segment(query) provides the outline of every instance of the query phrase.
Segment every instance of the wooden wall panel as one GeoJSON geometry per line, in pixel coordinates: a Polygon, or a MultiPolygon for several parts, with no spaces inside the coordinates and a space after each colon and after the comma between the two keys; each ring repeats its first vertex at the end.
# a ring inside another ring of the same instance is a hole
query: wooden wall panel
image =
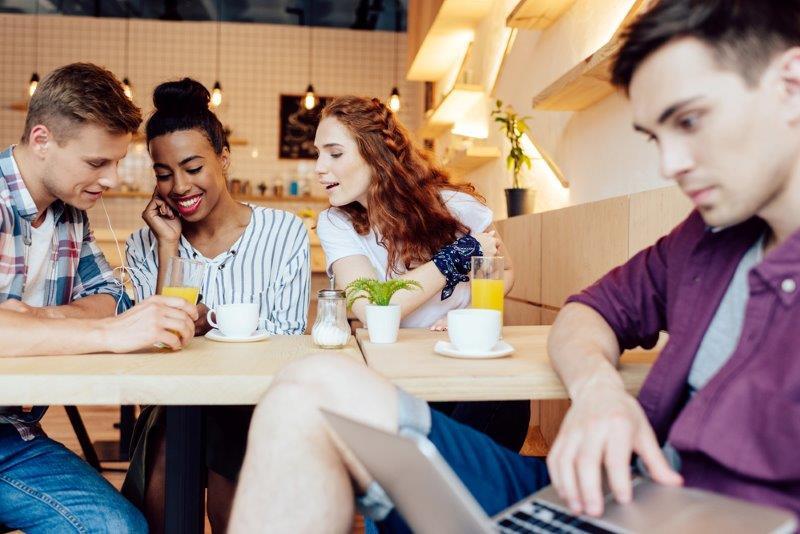
{"type": "Polygon", "coordinates": [[[663,188],[630,195],[629,252],[630,258],[644,248],[653,244],[660,237],[667,234],[691,212],[692,204],[677,186],[663,188]]]}
{"type": "Polygon", "coordinates": [[[552,325],[554,322],[558,312],[557,311],[545,308],[542,308],[540,313],[541,317],[541,323],[539,324],[546,325],[552,325]]]}
{"type": "Polygon", "coordinates": [[[629,198],[625,196],[543,213],[542,225],[542,304],[560,308],[567,297],[589,285],[613,268],[628,259],[629,198]]]}
{"type": "Polygon", "coordinates": [[[498,233],[503,240],[507,253],[512,259],[515,271],[515,283],[509,295],[517,299],[536,304],[541,303],[541,248],[542,214],[532,214],[499,221],[495,223],[498,233]]]}
{"type": "Polygon", "coordinates": [[[506,298],[504,302],[504,326],[511,326],[536,325],[541,324],[540,308],[528,303],[506,298]]]}
{"type": "Polygon", "coordinates": [[[563,419],[571,404],[571,400],[546,400],[538,402],[539,415],[538,420],[538,425],[540,433],[548,447],[548,451],[554,442],[563,419]]]}

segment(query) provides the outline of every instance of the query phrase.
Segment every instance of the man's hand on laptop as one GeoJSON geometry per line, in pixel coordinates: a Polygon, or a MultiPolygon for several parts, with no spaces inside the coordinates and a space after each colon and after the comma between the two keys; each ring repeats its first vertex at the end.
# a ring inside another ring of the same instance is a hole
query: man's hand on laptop
{"type": "Polygon", "coordinates": [[[628,503],[632,497],[630,462],[632,453],[638,454],[644,462],[653,480],[666,485],[682,485],[682,477],[670,467],[663,455],[653,431],[639,403],[619,385],[606,383],[585,385],[573,399],[572,406],[567,413],[547,460],[551,481],[561,498],[567,502],[574,513],[586,513],[597,517],[603,513],[602,470],[604,466],[610,487],[618,503],[628,503]]]}
{"type": "Polygon", "coordinates": [[[197,308],[179,297],[153,296],[143,301],[119,316],[101,320],[98,324],[102,333],[106,350],[119,353],[128,352],[150,347],[160,342],[174,350],[178,350],[187,345],[195,333],[195,321],[198,317],[197,308]]]}

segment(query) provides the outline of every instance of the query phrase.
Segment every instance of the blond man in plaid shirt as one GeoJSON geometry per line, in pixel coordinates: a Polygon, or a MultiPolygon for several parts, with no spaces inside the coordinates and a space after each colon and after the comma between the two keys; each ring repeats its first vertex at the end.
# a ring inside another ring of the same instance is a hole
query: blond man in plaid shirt
{"type": "MultiPolygon", "coordinates": [[[[155,296],[133,307],[94,241],[85,210],[93,206],[105,190],[118,186],[117,166],[141,122],[141,112],[124,94],[120,82],[108,71],[92,64],[78,63],[58,68],[44,79],[31,99],[21,142],[0,153],[0,356],[133,351],[161,342],[177,350],[193,337],[196,311],[181,299],[155,296]]],[[[81,532],[146,532],[147,526],[141,514],[80,458],[42,434],[38,423],[47,407],[0,407],[0,525],[29,533],[74,530],[81,532]]]]}

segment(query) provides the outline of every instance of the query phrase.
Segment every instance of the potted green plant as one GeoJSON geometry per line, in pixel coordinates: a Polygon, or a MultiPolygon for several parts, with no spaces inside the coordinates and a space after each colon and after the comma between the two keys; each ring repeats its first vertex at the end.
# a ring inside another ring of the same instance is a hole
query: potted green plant
{"type": "Polygon", "coordinates": [[[512,188],[505,188],[508,216],[511,217],[533,212],[535,191],[522,187],[520,182],[519,175],[524,165],[530,169],[532,164],[530,157],[524,152],[521,141],[524,134],[530,130],[525,120],[531,119],[529,116],[519,116],[511,106],[503,106],[503,102],[498,99],[495,104],[495,109],[490,113],[495,122],[499,123],[499,128],[511,145],[506,161],[508,169],[512,170],[513,175],[512,188]]]}
{"type": "Polygon", "coordinates": [[[369,302],[366,307],[366,323],[371,343],[395,343],[398,334],[401,316],[400,305],[390,303],[392,297],[398,290],[415,290],[423,287],[415,280],[397,279],[392,279],[385,281],[381,281],[374,279],[360,278],[353,281],[346,286],[347,304],[349,310],[357,300],[364,298],[369,302]]]}

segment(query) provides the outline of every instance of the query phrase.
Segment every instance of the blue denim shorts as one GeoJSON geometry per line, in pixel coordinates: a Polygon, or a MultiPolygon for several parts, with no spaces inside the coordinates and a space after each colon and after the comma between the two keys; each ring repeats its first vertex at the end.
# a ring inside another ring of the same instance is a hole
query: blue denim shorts
{"type": "MultiPolygon", "coordinates": [[[[537,458],[523,456],[497,444],[485,435],[430,408],[426,402],[398,389],[398,418],[399,434],[413,432],[426,437],[435,445],[442,456],[490,517],[550,483],[545,462],[537,458]]],[[[366,517],[376,521],[381,532],[411,532],[386,492],[374,481],[364,494],[357,499],[358,510],[366,517]]]]}

